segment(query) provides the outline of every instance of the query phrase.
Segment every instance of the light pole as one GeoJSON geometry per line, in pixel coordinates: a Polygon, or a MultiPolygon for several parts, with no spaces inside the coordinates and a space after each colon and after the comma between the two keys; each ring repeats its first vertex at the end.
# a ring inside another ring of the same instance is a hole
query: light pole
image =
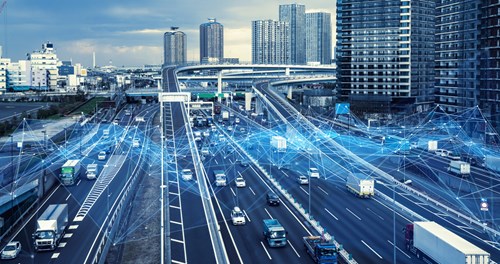
{"type": "Polygon", "coordinates": [[[43,134],[43,138],[42,143],[44,151],[45,153],[46,149],[46,130],[44,130],[40,132],[44,133],[43,134]]]}

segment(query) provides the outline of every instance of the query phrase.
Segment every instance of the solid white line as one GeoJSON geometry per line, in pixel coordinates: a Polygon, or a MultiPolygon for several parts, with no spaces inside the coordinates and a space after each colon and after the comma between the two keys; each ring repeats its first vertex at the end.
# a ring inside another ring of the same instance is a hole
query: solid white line
{"type": "Polygon", "coordinates": [[[382,256],[381,256],[374,250],[366,243],[362,240],[360,241],[367,247],[381,259],[383,259],[382,256]]]}
{"type": "Polygon", "coordinates": [[[238,175],[241,177],[243,177],[241,173],[239,172],[241,171],[238,171],[238,175]]]}
{"type": "Polygon", "coordinates": [[[319,186],[318,187],[321,191],[327,195],[330,195],[328,193],[319,186]]]}
{"type": "Polygon", "coordinates": [[[296,250],[293,246],[291,242],[288,240],[287,240],[289,245],[290,245],[293,250],[300,259],[300,256],[296,250]]]}
{"type": "Polygon", "coordinates": [[[217,165],[219,164],[217,160],[215,158],[214,161],[217,165]]]}
{"type": "Polygon", "coordinates": [[[357,218],[359,219],[357,220],[361,220],[362,219],[350,210],[347,208],[346,209],[347,211],[351,213],[351,214],[357,218]]]}
{"type": "Polygon", "coordinates": [[[269,212],[268,212],[266,208],[264,208],[264,209],[270,218],[273,219],[273,218],[269,212]]]}
{"type": "Polygon", "coordinates": [[[67,200],[71,197],[71,193],[70,193],[65,200],[65,201],[69,201],[67,200]]]}
{"type": "Polygon", "coordinates": [[[384,220],[384,218],[370,209],[371,208],[367,208],[367,210],[371,212],[377,216],[382,220],[384,220]]]}
{"type": "Polygon", "coordinates": [[[77,187],[81,182],[81,180],[79,180],[76,185],[77,187]]]}
{"type": "Polygon", "coordinates": [[[248,216],[248,215],[244,209],[243,212],[245,215],[248,221],[251,222],[251,220],[248,216]]]}
{"type": "Polygon", "coordinates": [[[264,245],[262,241],[260,242],[267,255],[270,260],[272,260],[272,259],[269,253],[264,245]]]}
{"type": "MultiPolygon", "coordinates": [[[[411,256],[410,256],[403,251],[398,247],[396,245],[396,247],[398,250],[409,258],[411,259],[411,256]]],[[[388,240],[386,241],[392,246],[394,246],[392,242],[388,240]]]]}
{"type": "Polygon", "coordinates": [[[338,221],[339,219],[332,213],[328,210],[329,209],[324,208],[327,213],[329,214],[338,221]]]}
{"type": "Polygon", "coordinates": [[[308,195],[310,194],[301,187],[299,188],[308,195]]]}
{"type": "Polygon", "coordinates": [[[250,190],[253,194],[254,195],[256,195],[252,188],[250,186],[249,188],[250,190]]]}
{"type": "Polygon", "coordinates": [[[233,196],[237,197],[236,196],[236,195],[233,189],[232,188],[231,186],[230,189],[233,194],[233,196]]]}

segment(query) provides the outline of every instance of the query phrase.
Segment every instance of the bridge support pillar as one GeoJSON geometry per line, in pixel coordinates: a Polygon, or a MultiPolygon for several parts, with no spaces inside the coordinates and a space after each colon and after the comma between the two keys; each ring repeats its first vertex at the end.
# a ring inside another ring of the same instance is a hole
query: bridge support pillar
{"type": "Polygon", "coordinates": [[[218,79],[217,92],[219,96],[218,97],[218,102],[221,103],[222,87],[222,72],[221,70],[218,74],[218,79]]]}
{"type": "Polygon", "coordinates": [[[292,86],[288,86],[287,97],[289,100],[292,100],[292,90],[293,92],[292,86]]]}

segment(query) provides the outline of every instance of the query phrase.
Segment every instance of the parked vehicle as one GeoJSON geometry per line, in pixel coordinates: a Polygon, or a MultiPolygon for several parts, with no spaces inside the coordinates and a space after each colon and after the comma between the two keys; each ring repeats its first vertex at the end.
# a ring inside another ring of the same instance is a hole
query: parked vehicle
{"type": "Polygon", "coordinates": [[[92,180],[97,178],[98,172],[98,164],[88,164],[87,167],[86,173],[87,179],[92,180]]]}
{"type": "Polygon", "coordinates": [[[298,180],[298,183],[302,185],[306,185],[309,184],[309,181],[307,177],[305,176],[301,176],[303,175],[299,176],[297,180],[298,180]]]}
{"type": "Polygon", "coordinates": [[[280,203],[280,202],[279,198],[277,194],[273,192],[268,192],[266,196],[267,203],[270,205],[279,205],[280,203]]]}
{"type": "Polygon", "coordinates": [[[309,168],[308,172],[308,176],[311,178],[320,178],[319,170],[316,168],[309,168]]]}
{"type": "Polygon", "coordinates": [[[449,171],[460,176],[465,177],[469,177],[470,175],[470,164],[466,162],[462,161],[452,160],[449,165],[448,170],[449,171]]]}
{"type": "Polygon", "coordinates": [[[235,179],[235,183],[236,187],[246,187],[246,182],[243,177],[238,177],[235,179]]]}
{"type": "Polygon", "coordinates": [[[466,240],[434,222],[429,222],[423,221],[407,224],[405,230],[405,238],[406,248],[420,259],[440,263],[454,263],[477,264],[490,264],[490,254],[471,243],[466,240]]]}
{"type": "Polygon", "coordinates": [[[36,251],[48,250],[55,250],[64,234],[65,231],[68,224],[68,208],[67,204],[53,204],[48,206],[46,210],[40,216],[37,221],[37,225],[35,233],[33,235],[34,242],[34,246],[36,251]]]}
{"type": "Polygon", "coordinates": [[[234,208],[231,213],[232,224],[235,225],[245,225],[246,223],[245,216],[244,214],[239,207],[234,207],[234,208]]]}
{"type": "Polygon", "coordinates": [[[284,228],[279,222],[277,219],[264,219],[263,221],[264,229],[263,233],[264,237],[267,241],[270,247],[282,247],[286,245],[287,243],[286,233],[287,233],[284,228]]]}
{"type": "Polygon", "coordinates": [[[367,198],[374,196],[374,179],[361,173],[350,173],[347,177],[346,185],[348,190],[360,197],[367,198]]]}
{"type": "Polygon", "coordinates": [[[4,248],[1,253],[1,259],[14,259],[17,257],[21,250],[21,245],[19,241],[11,241],[13,242],[9,242],[4,248]]]}
{"type": "Polygon", "coordinates": [[[81,166],[80,160],[67,160],[63,165],[61,169],[61,173],[59,176],[61,183],[66,186],[75,184],[80,174],[81,166]]]}
{"type": "Polygon", "coordinates": [[[217,186],[226,186],[227,182],[226,181],[226,177],[227,179],[225,172],[222,170],[214,170],[213,173],[215,180],[216,187],[217,186]]]}
{"type": "Polygon", "coordinates": [[[319,236],[304,236],[303,239],[304,244],[308,253],[313,259],[315,263],[322,264],[337,264],[337,255],[338,251],[335,245],[331,240],[327,240],[319,236]]]}

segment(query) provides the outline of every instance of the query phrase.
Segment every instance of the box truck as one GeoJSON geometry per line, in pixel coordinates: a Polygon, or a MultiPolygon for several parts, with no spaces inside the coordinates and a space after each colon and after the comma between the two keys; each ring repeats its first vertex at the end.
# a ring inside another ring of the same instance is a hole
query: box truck
{"type": "Polygon", "coordinates": [[[33,235],[34,242],[34,246],[36,251],[50,250],[55,250],[64,234],[66,228],[68,224],[68,208],[67,204],[51,204],[47,208],[37,220],[36,225],[36,230],[33,235]]]}
{"type": "Polygon", "coordinates": [[[347,176],[346,183],[347,189],[358,196],[364,198],[369,198],[373,196],[374,196],[374,179],[368,176],[361,173],[351,173],[347,176]]]}

